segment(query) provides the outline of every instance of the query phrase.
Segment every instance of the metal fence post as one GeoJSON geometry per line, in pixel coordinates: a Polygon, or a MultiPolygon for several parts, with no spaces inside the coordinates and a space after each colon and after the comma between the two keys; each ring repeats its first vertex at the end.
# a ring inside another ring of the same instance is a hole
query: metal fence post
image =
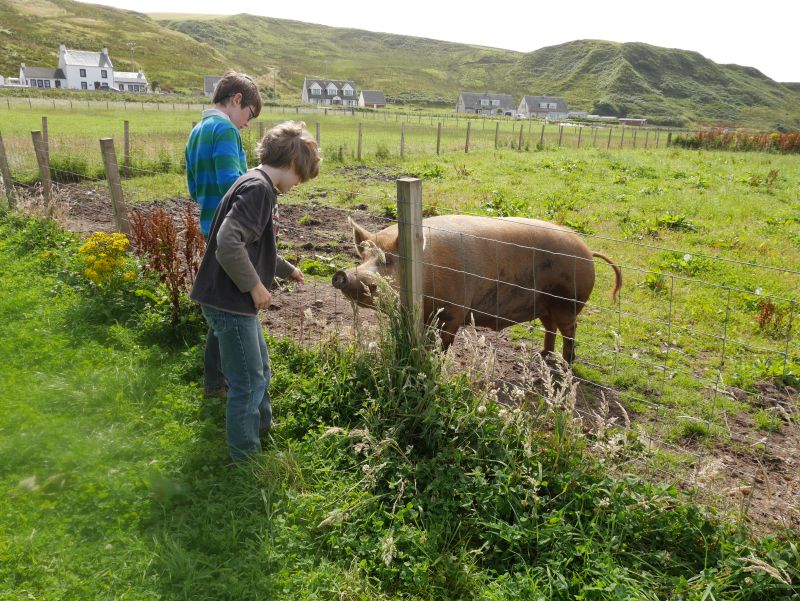
{"type": "Polygon", "coordinates": [[[421,179],[415,178],[402,178],[397,181],[397,202],[400,275],[399,279],[401,307],[413,320],[421,339],[424,327],[424,318],[422,314],[423,302],[423,248],[421,179]]]}
{"type": "Polygon", "coordinates": [[[101,138],[100,143],[106,175],[108,181],[115,221],[118,230],[127,235],[131,235],[131,228],[128,216],[128,209],[124,200],[119,171],[114,145],[113,138],[101,138]]]}
{"type": "Polygon", "coordinates": [[[52,192],[52,183],[48,159],[41,131],[31,131],[35,153],[37,161],[39,167],[40,177],[42,184],[46,215],[52,216],[51,196],[52,192]]]}
{"type": "Polygon", "coordinates": [[[2,176],[7,204],[8,208],[13,209],[16,205],[16,201],[14,193],[13,181],[11,178],[10,170],[8,164],[6,152],[1,133],[0,134],[0,174],[2,176]]]}

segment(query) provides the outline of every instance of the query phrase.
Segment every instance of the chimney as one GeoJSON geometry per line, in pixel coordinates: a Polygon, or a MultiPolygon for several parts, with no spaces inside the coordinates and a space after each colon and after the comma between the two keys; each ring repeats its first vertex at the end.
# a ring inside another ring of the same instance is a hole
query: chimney
{"type": "Polygon", "coordinates": [[[103,47],[102,50],[102,54],[108,56],[108,49],[107,47],[103,47]]]}

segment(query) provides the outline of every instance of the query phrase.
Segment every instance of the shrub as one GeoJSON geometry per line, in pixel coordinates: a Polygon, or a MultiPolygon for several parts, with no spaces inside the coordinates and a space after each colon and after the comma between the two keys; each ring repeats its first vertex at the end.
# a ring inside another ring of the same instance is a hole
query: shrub
{"type": "Polygon", "coordinates": [[[156,273],[166,287],[168,298],[172,309],[171,316],[172,326],[178,326],[181,321],[182,305],[181,299],[191,288],[201,260],[205,245],[197,220],[194,216],[191,205],[186,204],[180,218],[183,228],[180,232],[169,214],[160,208],[148,214],[134,210],[131,215],[135,253],[142,258],[149,269],[156,273]]]}

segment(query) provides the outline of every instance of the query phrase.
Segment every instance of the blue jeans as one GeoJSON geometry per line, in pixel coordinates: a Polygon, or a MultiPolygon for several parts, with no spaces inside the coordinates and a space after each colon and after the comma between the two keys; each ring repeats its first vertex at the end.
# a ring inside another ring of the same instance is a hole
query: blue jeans
{"type": "Polygon", "coordinates": [[[222,370],[228,384],[226,415],[226,435],[230,456],[235,461],[242,461],[261,451],[259,431],[268,429],[272,422],[272,407],[268,389],[271,375],[268,351],[259,317],[235,314],[202,305],[203,313],[218,340],[222,370]]]}
{"type": "Polygon", "coordinates": [[[224,376],[222,372],[218,339],[214,333],[213,328],[209,326],[206,340],[204,356],[204,388],[206,393],[215,394],[219,391],[224,390],[226,385],[224,376]]]}

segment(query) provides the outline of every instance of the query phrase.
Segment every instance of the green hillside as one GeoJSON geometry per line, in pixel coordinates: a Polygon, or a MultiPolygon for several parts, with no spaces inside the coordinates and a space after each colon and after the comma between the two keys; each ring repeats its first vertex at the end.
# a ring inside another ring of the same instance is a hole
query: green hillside
{"type": "Polygon", "coordinates": [[[71,0],[0,0],[0,75],[16,77],[23,62],[30,66],[56,67],[58,63],[58,45],[62,42],[71,48],[99,51],[104,46],[108,47],[115,69],[130,71],[143,67],[149,80],[188,88],[197,80],[198,74],[219,72],[229,63],[222,54],[182,33],[164,27],[144,14],[97,5],[79,3],[71,0]],[[134,44],[132,61],[130,44],[134,44]]]}
{"type": "Polygon", "coordinates": [[[572,106],[606,115],[647,117],[653,122],[677,125],[704,123],[719,125],[753,125],[772,129],[780,126],[797,129],[800,124],[800,97],[795,86],[777,83],[755,69],[736,65],[719,65],[695,52],[657,47],[639,43],[623,44],[597,40],[581,40],[539,50],[524,56],[511,74],[523,88],[545,90],[549,93],[566,96],[572,106]]]}
{"type": "Polygon", "coordinates": [[[134,44],[135,62],[145,70],[150,80],[180,92],[199,93],[203,75],[222,73],[227,68],[243,69],[257,78],[265,95],[287,103],[299,102],[301,84],[305,76],[356,80],[359,87],[383,90],[391,102],[454,107],[459,91],[483,91],[512,94],[517,102],[524,95],[565,95],[571,108],[607,115],[646,117],[652,124],[742,126],[771,130],[800,131],[800,84],[780,84],[749,67],[716,64],[695,52],[656,47],[640,43],[623,44],[596,40],[582,40],[544,48],[527,54],[514,51],[241,14],[228,17],[201,15],[143,14],[65,0],[0,0],[0,73],[15,76],[21,62],[36,66],[55,65],[58,42],[64,41],[69,47],[96,48],[107,45],[117,68],[133,69],[129,44],[134,44]]]}

